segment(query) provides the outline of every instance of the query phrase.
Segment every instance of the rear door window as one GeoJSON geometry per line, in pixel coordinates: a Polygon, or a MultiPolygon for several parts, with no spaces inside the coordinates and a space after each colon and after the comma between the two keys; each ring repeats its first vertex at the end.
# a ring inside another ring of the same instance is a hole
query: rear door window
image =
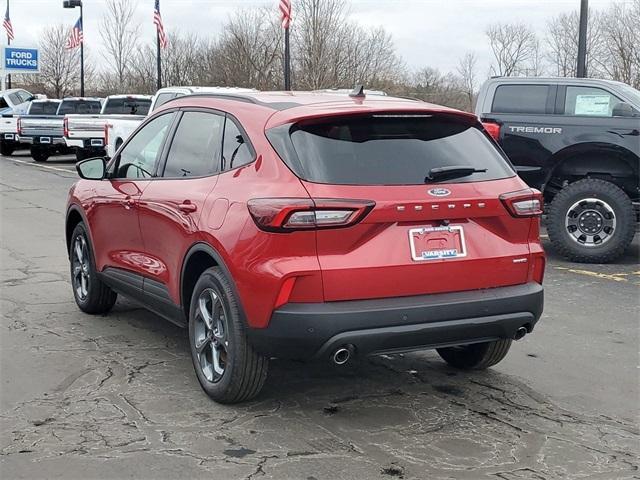
{"type": "Polygon", "coordinates": [[[204,112],[185,112],[182,117],[174,135],[167,157],[163,176],[169,178],[196,177],[210,175],[220,171],[220,161],[223,129],[225,117],[217,114],[204,112]]]}
{"type": "Polygon", "coordinates": [[[411,185],[422,184],[432,168],[454,166],[472,167],[487,170],[454,180],[453,183],[497,179],[516,175],[509,163],[481,130],[467,121],[441,115],[375,115],[364,117],[338,118],[323,122],[280,127],[269,131],[267,135],[274,147],[289,166],[300,178],[317,183],[359,185],[411,185]]]}
{"type": "Polygon", "coordinates": [[[611,117],[614,107],[623,100],[621,100],[609,92],[599,88],[582,86],[567,86],[566,91],[564,114],[568,116],[590,116],[611,117]]]}
{"type": "Polygon", "coordinates": [[[151,104],[151,99],[121,98],[114,98],[108,100],[103,112],[104,114],[125,115],[147,115],[151,104]]]}
{"type": "Polygon", "coordinates": [[[495,92],[491,112],[496,113],[540,114],[545,114],[550,85],[502,85],[497,87],[495,92]]]}

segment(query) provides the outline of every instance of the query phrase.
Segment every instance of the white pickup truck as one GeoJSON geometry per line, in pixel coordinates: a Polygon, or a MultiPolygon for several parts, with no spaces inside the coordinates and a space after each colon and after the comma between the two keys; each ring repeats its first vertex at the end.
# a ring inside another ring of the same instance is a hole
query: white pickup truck
{"type": "Polygon", "coordinates": [[[19,142],[29,145],[32,157],[35,161],[42,162],[47,160],[49,156],[61,153],[67,153],[63,132],[64,126],[64,115],[72,113],[89,115],[95,112],[99,112],[102,106],[102,98],[71,97],[62,99],[54,115],[22,115],[18,117],[17,136],[19,142]]]}
{"type": "MultiPolygon", "coordinates": [[[[165,103],[173,99],[181,96],[193,94],[206,93],[226,94],[255,92],[255,89],[228,87],[183,87],[168,87],[158,90],[151,100],[148,115],[152,114],[156,109],[165,103]]],[[[124,142],[140,125],[145,117],[128,117],[126,118],[112,118],[104,125],[105,133],[106,155],[111,158],[124,142]]]]}
{"type": "Polygon", "coordinates": [[[0,154],[5,155],[11,155],[19,146],[17,139],[17,119],[18,115],[26,113],[30,103],[36,97],[26,90],[20,89],[11,89],[0,91],[0,154]]]}
{"type": "Polygon", "coordinates": [[[105,154],[105,124],[118,120],[137,119],[141,121],[145,118],[151,105],[152,97],[148,95],[113,95],[106,98],[100,113],[96,115],[66,115],[64,122],[64,136],[66,145],[75,150],[77,159],[80,160],[94,156],[100,156],[105,154]]]}

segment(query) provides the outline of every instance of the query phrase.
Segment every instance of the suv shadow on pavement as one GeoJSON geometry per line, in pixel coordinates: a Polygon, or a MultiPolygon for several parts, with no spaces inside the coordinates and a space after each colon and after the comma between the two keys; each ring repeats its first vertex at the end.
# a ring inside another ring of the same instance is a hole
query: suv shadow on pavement
{"type": "Polygon", "coordinates": [[[633,443],[637,437],[633,423],[604,415],[591,416],[564,409],[513,376],[494,371],[463,373],[448,367],[431,352],[365,358],[338,369],[327,364],[273,360],[272,380],[255,400],[231,407],[210,402],[192,377],[188,337],[182,331],[130,302],[118,302],[112,314],[81,322],[67,321],[38,349],[63,352],[67,359],[67,378],[43,395],[18,405],[4,420],[12,442],[1,450],[6,455],[20,454],[39,465],[57,468],[49,459],[63,458],[67,469],[80,468],[88,462],[116,462],[124,468],[142,469],[147,476],[161,465],[161,457],[194,476],[223,469],[228,478],[244,477],[260,469],[277,478],[333,478],[338,467],[353,478],[377,478],[382,475],[429,478],[473,472],[473,479],[525,471],[547,478],[559,475],[575,476],[600,473],[618,478],[633,471],[633,443]]]}

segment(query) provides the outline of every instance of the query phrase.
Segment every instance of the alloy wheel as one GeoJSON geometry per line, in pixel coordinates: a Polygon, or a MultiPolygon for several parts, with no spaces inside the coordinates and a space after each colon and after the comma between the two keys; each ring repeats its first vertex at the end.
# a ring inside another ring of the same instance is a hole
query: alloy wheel
{"type": "Polygon", "coordinates": [[[202,373],[209,382],[218,382],[224,374],[227,366],[229,343],[226,312],[220,296],[217,292],[210,288],[206,288],[200,295],[198,299],[195,315],[194,342],[199,365],[202,373]]]}
{"type": "Polygon", "coordinates": [[[87,297],[89,289],[90,273],[90,267],[88,247],[86,240],[83,235],[78,235],[74,242],[72,255],[73,277],[74,288],[77,296],[83,302],[87,297]]]}

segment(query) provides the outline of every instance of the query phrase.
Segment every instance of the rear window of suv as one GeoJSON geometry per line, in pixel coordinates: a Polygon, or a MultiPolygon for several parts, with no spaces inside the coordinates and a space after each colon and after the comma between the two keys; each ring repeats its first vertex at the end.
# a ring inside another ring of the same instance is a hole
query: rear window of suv
{"type": "Polygon", "coordinates": [[[482,131],[465,121],[442,115],[376,115],[364,117],[337,118],[317,123],[286,125],[270,130],[267,135],[273,146],[297,176],[305,180],[317,183],[352,185],[410,185],[423,184],[431,168],[451,166],[467,166],[487,170],[447,182],[452,183],[491,180],[510,177],[516,175],[508,162],[482,131]]]}

